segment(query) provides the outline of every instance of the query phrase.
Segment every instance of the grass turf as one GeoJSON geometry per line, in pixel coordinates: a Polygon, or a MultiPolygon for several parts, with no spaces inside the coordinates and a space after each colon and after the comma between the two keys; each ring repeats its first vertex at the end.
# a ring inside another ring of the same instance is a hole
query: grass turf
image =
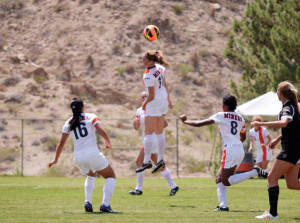
{"type": "MultiPolygon", "coordinates": [[[[261,215],[263,211],[268,209],[267,181],[260,179],[252,179],[228,188],[227,193],[230,212],[215,212],[211,211],[218,205],[216,190],[216,186],[213,179],[185,178],[174,179],[181,188],[174,197],[169,197],[169,187],[163,178],[145,178],[143,196],[132,196],[128,194],[129,190],[133,189],[136,184],[136,179],[117,179],[115,191],[110,204],[117,214],[100,214],[99,208],[101,204],[104,178],[97,178],[92,199],[94,213],[84,213],[84,184],[85,178],[41,177],[28,177],[0,176],[0,222],[113,222],[131,223],[140,222],[219,222],[225,223],[266,221],[253,218],[257,215],[261,215]]],[[[300,192],[286,189],[285,181],[280,180],[279,210],[280,222],[300,222],[300,192]]]]}

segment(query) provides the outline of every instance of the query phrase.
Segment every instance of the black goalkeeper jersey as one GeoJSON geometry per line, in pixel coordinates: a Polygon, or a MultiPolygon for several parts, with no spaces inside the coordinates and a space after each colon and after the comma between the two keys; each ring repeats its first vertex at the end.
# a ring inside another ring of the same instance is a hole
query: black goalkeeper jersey
{"type": "Polygon", "coordinates": [[[283,105],[283,107],[279,115],[279,119],[280,121],[282,117],[286,117],[290,120],[288,124],[285,128],[282,128],[282,138],[281,140],[282,144],[286,145],[298,143],[299,147],[300,150],[300,115],[296,106],[293,101],[287,100],[283,105]]]}

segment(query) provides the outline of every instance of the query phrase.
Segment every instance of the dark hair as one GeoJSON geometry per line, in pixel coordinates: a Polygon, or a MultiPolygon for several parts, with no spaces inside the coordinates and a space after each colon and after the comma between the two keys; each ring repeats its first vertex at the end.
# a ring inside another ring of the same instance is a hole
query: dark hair
{"type": "Polygon", "coordinates": [[[156,62],[165,66],[170,66],[170,64],[166,61],[164,60],[164,56],[162,52],[162,51],[151,50],[147,50],[145,54],[148,60],[156,62]]]}
{"type": "Polygon", "coordinates": [[[70,108],[72,109],[73,115],[73,116],[69,123],[70,125],[70,131],[74,130],[74,129],[80,125],[80,121],[81,116],[82,108],[84,105],[82,100],[78,98],[73,98],[73,99],[70,104],[70,108]]]}
{"type": "Polygon", "coordinates": [[[235,98],[236,97],[230,94],[227,94],[223,99],[223,104],[228,106],[228,110],[230,111],[234,111],[236,109],[237,103],[237,99],[235,98]]]}

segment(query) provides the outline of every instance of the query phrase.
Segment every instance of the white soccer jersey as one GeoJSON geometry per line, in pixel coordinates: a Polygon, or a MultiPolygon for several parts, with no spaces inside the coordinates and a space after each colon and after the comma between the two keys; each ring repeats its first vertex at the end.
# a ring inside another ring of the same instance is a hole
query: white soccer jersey
{"type": "Polygon", "coordinates": [[[240,132],[244,133],[245,131],[245,127],[244,122],[245,124],[243,117],[237,113],[229,111],[230,112],[220,112],[210,117],[210,119],[214,120],[215,122],[219,124],[219,127],[221,135],[223,140],[224,146],[224,150],[233,146],[234,145],[238,145],[242,146],[242,143],[240,139],[240,132]]]}
{"type": "Polygon", "coordinates": [[[148,95],[149,95],[148,87],[154,86],[155,91],[155,95],[154,99],[166,99],[167,97],[167,93],[166,89],[164,85],[165,71],[165,67],[162,66],[158,64],[155,65],[155,66],[149,69],[146,69],[146,70],[143,76],[144,85],[145,85],[148,95]]]}
{"type": "Polygon", "coordinates": [[[270,150],[267,144],[268,140],[267,141],[267,136],[270,135],[268,131],[265,127],[260,127],[259,130],[256,131],[255,128],[252,128],[249,132],[250,138],[254,140],[256,147],[258,155],[259,154],[264,152],[265,154],[267,150],[270,150]]]}
{"type": "Polygon", "coordinates": [[[100,123],[99,119],[95,114],[89,113],[81,113],[81,119],[80,126],[75,128],[75,129],[70,132],[69,127],[70,127],[69,123],[72,118],[68,119],[65,123],[62,130],[63,133],[71,134],[73,139],[74,145],[74,154],[83,153],[95,152],[99,152],[99,149],[97,143],[94,125],[97,123],[100,123]]]}
{"type": "Polygon", "coordinates": [[[136,111],[136,115],[135,119],[140,121],[140,125],[142,129],[142,133],[144,138],[145,123],[145,113],[143,109],[142,108],[142,107],[138,108],[136,111]]]}

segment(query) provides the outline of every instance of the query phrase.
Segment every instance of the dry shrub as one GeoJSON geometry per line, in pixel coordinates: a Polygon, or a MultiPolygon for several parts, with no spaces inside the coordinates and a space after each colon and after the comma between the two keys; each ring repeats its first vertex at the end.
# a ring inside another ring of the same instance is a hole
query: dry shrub
{"type": "Polygon", "coordinates": [[[201,161],[196,159],[196,158],[192,156],[188,156],[186,157],[185,158],[185,163],[188,168],[189,168],[189,172],[191,173],[200,172],[204,172],[207,165],[207,161],[201,161]]]}
{"type": "Polygon", "coordinates": [[[0,85],[0,91],[3,92],[7,90],[7,89],[4,85],[0,85]]]}
{"type": "Polygon", "coordinates": [[[29,93],[29,94],[37,96],[40,95],[41,91],[41,88],[37,85],[33,83],[29,83],[26,87],[25,89],[25,93],[29,93]]]}
{"type": "Polygon", "coordinates": [[[15,77],[11,77],[7,78],[3,81],[3,85],[6,86],[14,86],[18,83],[20,82],[20,78],[16,76],[15,77]]]}
{"type": "Polygon", "coordinates": [[[31,72],[30,76],[33,76],[34,80],[38,83],[41,83],[49,79],[48,77],[48,73],[41,67],[40,67],[36,69],[32,72],[31,72]]]}
{"type": "Polygon", "coordinates": [[[137,54],[140,53],[141,53],[141,48],[140,44],[136,43],[132,46],[132,48],[133,52],[137,54]]]}
{"type": "Polygon", "coordinates": [[[135,71],[135,66],[131,64],[128,64],[125,69],[128,74],[133,74],[135,71]]]}

